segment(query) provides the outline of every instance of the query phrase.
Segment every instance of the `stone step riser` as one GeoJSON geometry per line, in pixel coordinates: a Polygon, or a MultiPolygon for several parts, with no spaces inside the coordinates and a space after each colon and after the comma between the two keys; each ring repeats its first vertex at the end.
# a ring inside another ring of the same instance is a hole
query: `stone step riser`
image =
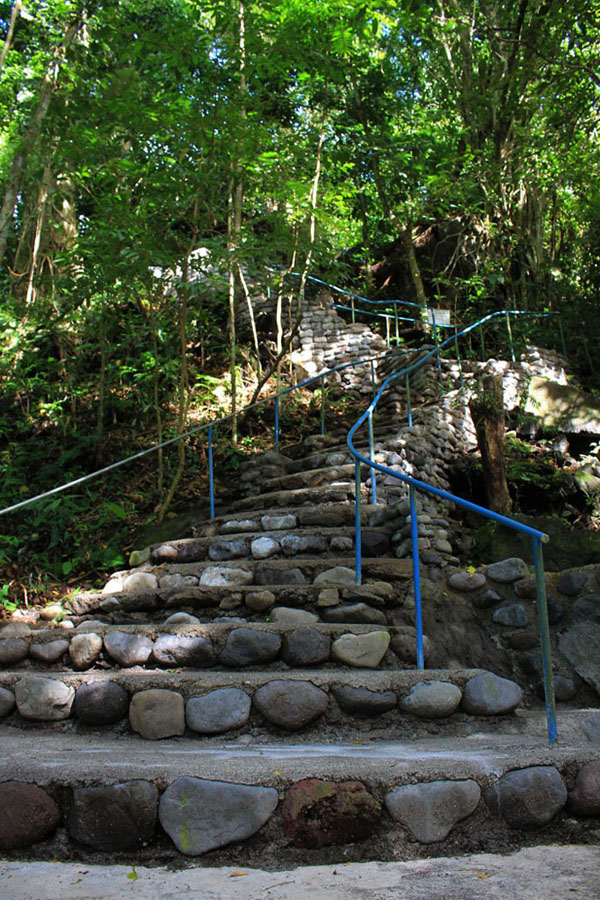
{"type": "MultiPolygon", "coordinates": [[[[141,767],[135,778],[111,782],[101,778],[93,788],[65,776],[39,783],[6,782],[0,786],[0,806],[7,811],[12,830],[0,830],[0,848],[11,858],[13,848],[28,848],[34,858],[87,860],[90,852],[103,854],[106,860],[126,854],[127,866],[199,857],[211,850],[210,865],[227,865],[230,876],[244,877],[244,868],[267,860],[291,867],[301,862],[320,863],[410,858],[416,854],[450,856],[459,844],[463,853],[495,849],[499,843],[507,850],[519,847],[526,829],[530,841],[583,843],[594,823],[589,810],[598,808],[598,797],[589,782],[598,775],[598,764],[581,759],[573,763],[548,764],[542,754],[536,765],[484,774],[466,767],[457,777],[456,766],[430,781],[406,772],[362,780],[348,767],[350,779],[272,777],[252,784],[190,776],[159,778],[141,767]]],[[[487,872],[473,873],[485,879],[487,872]]]]}
{"type": "MultiPolygon", "coordinates": [[[[209,521],[200,522],[193,528],[197,538],[221,536],[232,534],[240,535],[244,533],[270,533],[293,528],[342,528],[351,529],[354,534],[355,514],[353,506],[346,504],[333,504],[299,507],[289,511],[281,508],[262,509],[260,515],[254,515],[250,512],[244,514],[243,518],[230,515],[221,515],[209,521]]],[[[361,508],[361,523],[366,526],[375,527],[371,521],[374,517],[385,522],[397,519],[397,512],[391,508],[363,504],[361,508]]]]}

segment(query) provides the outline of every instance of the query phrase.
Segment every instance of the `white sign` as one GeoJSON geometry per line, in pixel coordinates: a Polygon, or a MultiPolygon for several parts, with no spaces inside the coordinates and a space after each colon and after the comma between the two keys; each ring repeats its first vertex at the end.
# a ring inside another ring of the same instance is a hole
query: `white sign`
{"type": "Polygon", "coordinates": [[[441,308],[437,309],[429,308],[427,310],[428,324],[434,324],[434,316],[435,316],[435,325],[450,325],[451,310],[441,308]]]}

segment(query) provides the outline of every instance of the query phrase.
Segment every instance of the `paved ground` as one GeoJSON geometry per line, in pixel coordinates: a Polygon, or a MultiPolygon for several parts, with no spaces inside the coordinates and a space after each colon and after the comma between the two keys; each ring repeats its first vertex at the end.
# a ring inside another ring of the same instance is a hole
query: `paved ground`
{"type": "Polygon", "coordinates": [[[0,862],[0,897],[4,900],[265,900],[411,900],[576,900],[600,900],[600,847],[580,846],[543,846],[504,856],[491,854],[394,863],[374,863],[300,868],[295,870],[267,872],[259,870],[195,867],[173,872],[163,868],[142,868],[87,866],[81,864],[0,862]]]}

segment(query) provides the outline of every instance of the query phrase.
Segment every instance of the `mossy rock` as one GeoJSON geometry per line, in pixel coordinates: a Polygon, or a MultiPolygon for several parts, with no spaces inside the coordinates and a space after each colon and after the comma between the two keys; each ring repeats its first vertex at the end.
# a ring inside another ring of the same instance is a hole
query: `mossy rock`
{"type": "MultiPolygon", "coordinates": [[[[544,564],[546,571],[560,571],[574,567],[597,563],[600,559],[600,533],[573,528],[558,517],[540,517],[517,514],[512,517],[518,521],[547,534],[551,540],[543,547],[544,564]]],[[[488,523],[477,530],[473,538],[472,558],[474,563],[480,564],[489,563],[512,557],[520,557],[527,562],[532,561],[532,539],[526,535],[492,522],[488,523]]]]}

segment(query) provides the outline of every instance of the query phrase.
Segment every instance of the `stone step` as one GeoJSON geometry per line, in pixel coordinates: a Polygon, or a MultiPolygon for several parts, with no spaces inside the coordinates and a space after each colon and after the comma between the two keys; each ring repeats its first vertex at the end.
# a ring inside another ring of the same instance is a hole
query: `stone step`
{"type": "MultiPolygon", "coordinates": [[[[332,528],[349,527],[354,532],[355,513],[354,505],[344,502],[302,506],[287,510],[280,507],[261,508],[259,514],[249,510],[242,516],[226,513],[221,514],[212,519],[199,522],[193,527],[194,534],[199,537],[232,534],[270,532],[298,527],[305,528],[332,528]]],[[[396,517],[396,511],[384,505],[373,505],[365,502],[361,507],[361,523],[368,526],[374,518],[380,524],[380,520],[387,521],[396,517]]]]}
{"type": "Polygon", "coordinates": [[[279,671],[181,670],[147,669],[135,667],[116,670],[74,672],[65,670],[43,675],[16,671],[0,672],[4,710],[1,734],[14,729],[59,728],[63,729],[109,728],[134,732],[151,741],[177,736],[192,738],[223,733],[231,737],[249,733],[254,741],[268,740],[271,735],[301,732],[312,739],[350,740],[365,733],[370,740],[407,739],[434,733],[461,734],[474,733],[491,724],[497,729],[520,730],[518,710],[524,698],[517,683],[480,670],[427,670],[314,668],[310,671],[286,668],[279,671]]]}
{"type": "MultiPolygon", "coordinates": [[[[231,502],[228,507],[233,516],[237,512],[275,507],[284,508],[293,507],[304,504],[338,503],[353,500],[355,487],[353,480],[337,484],[326,483],[316,487],[305,488],[267,492],[249,497],[242,497],[231,502]]],[[[363,486],[363,494],[366,500],[368,496],[366,486],[363,486]]]]}
{"type": "MultiPolygon", "coordinates": [[[[135,736],[96,731],[36,731],[35,753],[17,728],[0,728],[0,807],[4,814],[0,831],[0,847],[5,858],[92,861],[124,861],[133,880],[138,866],[158,862],[181,865],[185,857],[199,859],[210,850],[210,864],[227,866],[221,877],[237,876],[243,890],[246,867],[310,864],[439,856],[494,849],[512,850],[526,843],[595,843],[600,805],[598,782],[598,743],[587,738],[591,728],[600,729],[599,711],[586,710],[563,716],[560,742],[549,749],[544,738],[544,716],[538,711],[518,714],[519,729],[504,732],[487,727],[466,737],[448,735],[384,740],[374,744],[369,740],[298,741],[296,734],[275,742],[243,743],[215,737],[198,740],[165,739],[158,746],[135,736]]],[[[489,874],[485,866],[472,869],[472,876],[489,874]]],[[[83,870],[81,890],[90,897],[83,870]]],[[[275,872],[269,885],[277,888],[275,872]]]]}
{"type": "MultiPolygon", "coordinates": [[[[306,469],[298,472],[266,478],[257,478],[250,481],[242,479],[242,487],[248,495],[256,496],[277,492],[333,485],[354,485],[355,473],[355,465],[349,463],[341,465],[330,465],[323,467],[306,469]]],[[[361,472],[362,481],[366,480],[367,474],[366,467],[362,467],[361,472]]]]}

